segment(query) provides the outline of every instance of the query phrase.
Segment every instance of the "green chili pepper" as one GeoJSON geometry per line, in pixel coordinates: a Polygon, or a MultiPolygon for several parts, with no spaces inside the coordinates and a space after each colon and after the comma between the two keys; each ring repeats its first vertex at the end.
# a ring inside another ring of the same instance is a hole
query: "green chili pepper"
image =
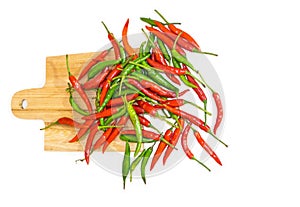
{"type": "Polygon", "coordinates": [[[120,94],[117,93],[113,95],[113,98],[116,98],[127,94],[127,95],[136,93],[137,91],[138,90],[126,89],[124,90],[122,90],[120,94]]]}
{"type": "MultiPolygon", "coordinates": [[[[136,136],[134,135],[126,134],[128,135],[122,134],[121,133],[120,138],[121,140],[126,141],[133,143],[137,143],[138,141],[136,136]]],[[[142,143],[152,143],[158,141],[156,140],[143,137],[142,138],[142,143]]]]}
{"type": "Polygon", "coordinates": [[[152,145],[152,146],[147,149],[143,156],[142,162],[141,165],[141,176],[145,184],[146,184],[146,175],[145,177],[146,168],[148,161],[153,151],[153,148],[155,144],[152,145]]]}
{"type": "MultiPolygon", "coordinates": [[[[140,17],[141,20],[147,23],[152,26],[156,26],[155,22],[153,22],[155,21],[150,18],[140,17]]],[[[165,23],[159,22],[164,25],[169,24],[180,24],[178,25],[182,24],[178,22],[170,23],[165,23]]]]}
{"type": "Polygon", "coordinates": [[[136,159],[131,163],[130,170],[130,182],[132,182],[132,173],[135,169],[139,163],[140,163],[146,151],[145,148],[136,159]]]}
{"type": "Polygon", "coordinates": [[[104,109],[104,108],[112,97],[113,97],[114,94],[119,85],[118,84],[118,80],[115,81],[114,82],[113,80],[112,85],[108,91],[104,100],[102,104],[97,111],[99,112],[104,109]]]}
{"type": "Polygon", "coordinates": [[[75,111],[80,114],[85,116],[89,115],[89,112],[86,111],[79,106],[75,101],[72,95],[72,85],[71,87],[70,83],[68,83],[68,88],[65,90],[68,91],[70,95],[69,98],[69,102],[73,109],[75,111]]]}
{"type": "Polygon", "coordinates": [[[123,189],[125,189],[125,185],[126,179],[129,173],[130,167],[130,146],[128,142],[126,142],[125,151],[122,165],[122,169],[123,183],[123,189]]]}
{"type": "Polygon", "coordinates": [[[163,54],[166,60],[170,62],[171,58],[171,57],[166,46],[163,41],[158,38],[157,37],[157,42],[159,47],[163,54]]]}
{"type": "Polygon", "coordinates": [[[110,124],[114,120],[126,114],[126,109],[125,107],[121,107],[118,111],[118,112],[112,115],[105,120],[104,126],[106,126],[110,124]]]}
{"type": "Polygon", "coordinates": [[[94,77],[101,71],[106,67],[115,65],[121,62],[122,60],[123,59],[119,59],[117,60],[110,60],[99,62],[96,64],[89,70],[88,75],[88,79],[90,79],[94,77]]]}
{"type": "Polygon", "coordinates": [[[139,80],[145,80],[151,82],[153,82],[152,79],[145,75],[139,72],[136,71],[130,74],[139,80]]]}
{"type": "MultiPolygon", "coordinates": [[[[149,70],[148,69],[147,74],[151,79],[152,77],[152,80],[160,85],[177,93],[177,94],[179,93],[179,89],[172,84],[167,80],[158,72],[155,70],[149,70]]],[[[147,63],[142,62],[143,64],[147,64],[147,63]]],[[[148,66],[150,65],[146,65],[148,66]]]]}
{"type": "Polygon", "coordinates": [[[144,48],[146,44],[146,41],[143,41],[140,46],[139,49],[139,57],[144,57],[145,56],[144,53],[144,48]]]}
{"type": "Polygon", "coordinates": [[[137,141],[136,148],[134,153],[134,157],[138,154],[141,148],[142,144],[142,127],[139,120],[138,116],[135,111],[132,105],[127,100],[124,96],[123,99],[123,100],[127,109],[128,114],[132,124],[135,130],[136,134],[137,141]]]}
{"type": "Polygon", "coordinates": [[[124,47],[119,44],[117,45],[119,45],[119,49],[120,53],[121,63],[125,63],[127,58],[125,49],[124,48],[124,47]]]}
{"type": "Polygon", "coordinates": [[[156,41],[155,40],[155,35],[151,33],[149,35],[149,39],[147,41],[144,51],[144,56],[151,53],[150,52],[150,51],[152,47],[152,42],[156,41]]]}
{"type": "Polygon", "coordinates": [[[100,106],[99,99],[100,101],[100,96],[102,89],[100,88],[98,88],[96,92],[96,96],[95,101],[96,110],[98,111],[98,110],[100,106]]]}

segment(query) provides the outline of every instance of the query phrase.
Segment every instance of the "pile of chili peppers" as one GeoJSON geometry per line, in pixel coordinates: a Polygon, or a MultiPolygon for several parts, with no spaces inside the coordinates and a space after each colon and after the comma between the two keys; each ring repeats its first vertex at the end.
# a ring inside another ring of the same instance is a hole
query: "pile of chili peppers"
{"type": "Polygon", "coordinates": [[[196,158],[189,148],[187,140],[191,132],[204,150],[220,165],[223,165],[217,155],[202,137],[200,130],[211,135],[225,146],[228,146],[215,135],[222,121],[223,109],[219,93],[209,86],[201,74],[187,58],[186,52],[192,52],[211,55],[215,54],[203,51],[193,37],[178,27],[178,23],[169,23],[156,9],[155,11],[162,19],[162,21],[146,18],[139,18],[148,25],[144,27],[148,32],[142,29],[146,37],[146,41],[142,42],[138,50],[131,47],[127,36],[129,24],[129,18],[125,23],[122,32],[122,38],[120,42],[102,21],[107,32],[108,38],[112,46],[95,57],[84,67],[78,78],[72,75],[69,65],[69,57],[66,55],[66,65],[70,82],[67,90],[70,94],[69,101],[75,112],[81,115],[82,123],[66,117],[61,118],[44,128],[45,129],[55,124],[63,124],[72,126],[77,129],[77,133],[69,142],[76,142],[85,139],[84,154],[84,159],[88,165],[91,153],[102,148],[103,154],[109,145],[118,137],[125,143],[124,157],[122,165],[123,187],[129,174],[132,181],[132,173],[140,164],[140,171],[142,179],[146,184],[146,167],[150,166],[151,171],[162,156],[163,165],[167,162],[168,158],[174,150],[178,150],[176,146],[180,145],[188,158],[196,161],[210,171],[210,169],[196,158]],[[207,109],[208,99],[205,92],[207,88],[212,97],[217,109],[217,114],[213,129],[207,124],[207,116],[212,115],[207,109]],[[201,110],[204,115],[202,119],[179,108],[188,103],[196,110],[201,110]],[[201,105],[186,100],[180,97],[193,90],[198,98],[201,105]],[[151,119],[157,119],[170,125],[164,133],[151,123],[151,119]],[[80,106],[74,99],[72,94],[75,90],[79,95],[85,106],[80,106]],[[114,53],[114,59],[106,60],[108,53],[114,53]],[[178,89],[182,83],[189,89],[181,91],[178,89]],[[94,91],[95,97],[88,97],[87,91],[94,91]],[[129,143],[135,143],[135,149],[130,149],[129,143]],[[125,128],[128,123],[132,125],[131,129],[125,128]],[[151,142],[150,147],[144,147],[151,142]]]}

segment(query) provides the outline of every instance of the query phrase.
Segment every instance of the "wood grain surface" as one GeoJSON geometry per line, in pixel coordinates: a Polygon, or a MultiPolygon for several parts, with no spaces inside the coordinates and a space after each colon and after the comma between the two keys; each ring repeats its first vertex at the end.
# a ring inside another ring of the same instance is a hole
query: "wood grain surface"
{"type": "MultiPolygon", "coordinates": [[[[40,119],[44,121],[46,126],[61,117],[68,117],[73,118],[78,121],[82,120],[75,115],[69,103],[69,94],[66,90],[68,81],[68,75],[66,67],[66,58],[64,54],[60,56],[51,56],[46,58],[46,82],[43,88],[26,89],[18,92],[12,97],[11,106],[13,114],[17,117],[23,119],[40,119]],[[25,99],[27,102],[27,107],[23,109],[22,103],[25,99]]],[[[82,151],[82,144],[84,144],[84,140],[80,143],[67,143],[76,133],[75,129],[72,127],[56,125],[45,130],[44,141],[44,151],[82,151]]],[[[69,55],[69,63],[72,74],[78,77],[83,67],[90,61],[92,57],[99,53],[82,53],[80,54],[73,54],[69,55]]],[[[118,139],[111,144],[111,145],[106,151],[124,151],[124,144],[118,139]]],[[[95,91],[89,91],[88,95],[92,99],[95,95],[95,91]]],[[[105,59],[110,59],[114,57],[114,55],[111,51],[105,59]]],[[[78,94],[74,93],[73,95],[75,100],[80,101],[78,94]]],[[[32,130],[39,130],[37,127],[32,130]]]]}

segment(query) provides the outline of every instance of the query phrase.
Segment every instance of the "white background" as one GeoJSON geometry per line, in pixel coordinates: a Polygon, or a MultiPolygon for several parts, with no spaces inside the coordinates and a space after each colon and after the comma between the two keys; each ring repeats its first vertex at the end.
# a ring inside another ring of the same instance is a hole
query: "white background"
{"type": "Polygon", "coordinates": [[[1,193],[0,206],[38,205],[49,206],[102,206],[110,204],[124,206],[182,205],[195,206],[261,206],[265,205],[292,206],[299,206],[299,132],[299,72],[299,53],[300,43],[299,20],[300,16],[297,1],[193,1],[52,1],[28,1],[1,1],[0,6],[0,45],[1,57],[0,100],[1,156],[0,185],[1,193]],[[106,34],[100,23],[102,19],[116,35],[120,31],[127,17],[131,18],[129,33],[135,33],[144,25],[138,20],[140,16],[158,18],[153,11],[156,7],[170,20],[183,22],[182,28],[196,36],[203,49],[219,53],[219,57],[210,59],[221,79],[226,97],[226,121],[223,138],[231,146],[227,149],[219,145],[217,152],[225,165],[221,168],[211,161],[207,162],[213,171],[209,173],[192,161],[186,159],[173,169],[159,176],[149,178],[146,186],[139,179],[127,185],[127,189],[123,191],[121,178],[111,174],[94,165],[75,164],[74,160],[81,157],[81,153],[52,153],[43,151],[43,133],[39,130],[44,124],[39,120],[22,120],[14,117],[10,110],[11,96],[18,90],[43,87],[45,79],[45,56],[96,51],[103,42],[107,43],[106,34]]]}

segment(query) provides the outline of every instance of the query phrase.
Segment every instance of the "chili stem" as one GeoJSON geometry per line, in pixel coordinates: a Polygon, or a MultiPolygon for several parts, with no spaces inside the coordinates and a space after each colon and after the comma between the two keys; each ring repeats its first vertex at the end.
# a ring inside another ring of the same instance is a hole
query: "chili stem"
{"type": "Polygon", "coordinates": [[[194,157],[190,159],[197,161],[195,162],[197,162],[209,171],[211,171],[205,164],[201,162],[197,159],[194,157]]]}
{"type": "Polygon", "coordinates": [[[228,147],[228,145],[221,140],[215,135],[213,134],[211,130],[209,130],[208,133],[221,143],[226,147],[228,147]]]}

